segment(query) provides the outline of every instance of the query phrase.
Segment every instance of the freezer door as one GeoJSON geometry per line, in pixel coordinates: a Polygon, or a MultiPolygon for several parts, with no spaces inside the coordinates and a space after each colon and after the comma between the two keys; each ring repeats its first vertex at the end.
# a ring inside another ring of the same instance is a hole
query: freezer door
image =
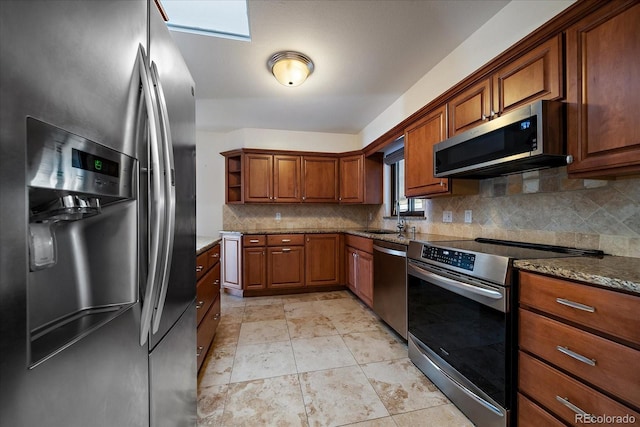
{"type": "MultiPolygon", "coordinates": [[[[159,305],[157,313],[161,313],[161,317],[156,316],[150,341],[152,349],[156,346],[189,305],[195,300],[195,127],[195,106],[194,83],[190,73],[183,59],[155,5],[151,1],[150,16],[150,41],[149,54],[150,60],[156,67],[164,96],[160,96],[166,101],[165,112],[169,119],[168,127],[170,131],[173,148],[174,165],[175,215],[174,241],[164,305],[159,305]]],[[[195,338],[192,347],[195,355],[195,338]]]]}
{"type": "MultiPolygon", "coordinates": [[[[32,117],[129,155],[135,158],[135,116],[139,91],[139,78],[134,69],[139,43],[146,44],[147,24],[147,2],[143,0],[110,2],[90,1],[1,1],[0,12],[0,218],[0,426],[148,426],[148,348],[139,346],[140,306],[136,303],[112,321],[95,329],[37,366],[29,368],[30,326],[28,309],[28,195],[26,178],[27,152],[27,116],[32,117]]],[[[103,259],[104,268],[116,271],[121,268],[110,259],[103,259]]],[[[133,232],[122,245],[137,247],[137,236],[133,232]]],[[[54,290],[60,278],[50,274],[48,286],[54,290]]],[[[110,286],[120,286],[119,280],[110,280],[110,286]]],[[[136,267],[126,266],[123,270],[130,271],[136,267]]],[[[135,255],[130,257],[135,266],[135,255]]]]}
{"type": "Polygon", "coordinates": [[[190,304],[188,308],[166,335],[162,341],[152,351],[149,358],[151,394],[151,427],[194,427],[196,423],[196,361],[194,344],[196,339],[196,313],[194,304],[190,304]]]}

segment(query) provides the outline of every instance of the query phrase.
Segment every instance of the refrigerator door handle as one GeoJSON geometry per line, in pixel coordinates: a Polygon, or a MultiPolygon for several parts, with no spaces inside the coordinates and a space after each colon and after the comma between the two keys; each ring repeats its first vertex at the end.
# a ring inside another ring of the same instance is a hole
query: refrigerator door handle
{"type": "Polygon", "coordinates": [[[148,166],[150,179],[149,191],[151,199],[149,205],[149,233],[150,237],[149,250],[149,260],[144,299],[142,306],[140,337],[140,346],[144,345],[148,338],[153,312],[159,266],[162,234],[165,218],[165,196],[162,191],[159,142],[158,138],[161,133],[158,117],[157,107],[151,85],[151,79],[149,75],[144,49],[141,44],[138,51],[137,66],[139,71],[143,94],[149,122],[148,126],[150,157],[148,166]]]}
{"type": "Polygon", "coordinates": [[[161,134],[161,147],[163,151],[164,169],[164,186],[166,201],[165,210],[164,247],[162,251],[161,261],[160,292],[154,314],[153,319],[152,333],[156,333],[159,328],[168,288],[173,251],[173,246],[175,234],[175,211],[176,207],[175,192],[175,167],[167,104],[166,101],[155,62],[151,62],[151,76],[156,92],[156,97],[158,104],[161,134]]]}

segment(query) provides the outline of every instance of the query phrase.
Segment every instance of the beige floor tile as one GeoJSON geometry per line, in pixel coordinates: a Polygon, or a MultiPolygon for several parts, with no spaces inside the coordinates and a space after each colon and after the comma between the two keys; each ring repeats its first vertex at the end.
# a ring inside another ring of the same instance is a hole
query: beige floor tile
{"type": "MultiPolygon", "coordinates": [[[[341,427],[397,427],[397,425],[394,421],[392,417],[385,417],[381,418],[350,424],[344,425],[341,427]]],[[[420,426],[422,424],[416,424],[414,427],[420,426]]]]}
{"type": "Polygon", "coordinates": [[[302,294],[297,294],[285,295],[281,296],[281,299],[284,304],[296,302],[309,302],[319,300],[319,296],[323,293],[300,293],[302,294]]]}
{"type": "Polygon", "coordinates": [[[242,317],[244,312],[244,306],[240,307],[227,307],[221,306],[221,322],[226,321],[230,323],[238,323],[242,321],[242,317]]]}
{"type": "Polygon", "coordinates": [[[274,305],[278,305],[283,303],[280,297],[267,296],[265,297],[251,297],[245,298],[246,300],[245,307],[255,306],[274,305]]]}
{"type": "Polygon", "coordinates": [[[347,313],[355,311],[363,312],[363,307],[355,300],[351,298],[337,298],[335,299],[321,300],[313,302],[314,307],[316,311],[326,316],[331,316],[335,314],[342,313],[347,313]]]}
{"type": "Polygon", "coordinates": [[[218,385],[218,386],[201,387],[198,392],[197,413],[197,426],[199,427],[220,426],[221,425],[225,402],[228,390],[228,385],[218,385]]]}
{"type": "Polygon", "coordinates": [[[286,319],[277,319],[275,320],[270,320],[251,322],[243,322],[241,326],[238,345],[264,343],[268,342],[287,341],[290,339],[286,319]]]}
{"type": "Polygon", "coordinates": [[[349,298],[354,299],[354,297],[348,292],[350,291],[332,291],[328,292],[316,293],[318,301],[319,300],[328,300],[344,298],[349,298]]]}
{"type": "Polygon", "coordinates": [[[206,387],[214,385],[229,384],[235,356],[236,346],[232,345],[232,346],[214,347],[202,366],[199,381],[199,387],[206,387]]]}
{"type": "Polygon", "coordinates": [[[308,338],[332,335],[337,335],[338,333],[330,319],[318,314],[312,317],[288,318],[287,323],[291,339],[308,338]]]}
{"type": "Polygon", "coordinates": [[[304,404],[297,375],[286,375],[277,377],[250,381],[230,385],[228,396],[224,410],[223,425],[228,426],[308,426],[304,404]]]}
{"type": "Polygon", "coordinates": [[[333,324],[340,334],[346,334],[358,332],[371,331],[380,330],[379,320],[371,313],[361,309],[353,309],[353,310],[346,312],[330,314],[329,316],[333,324]]]}
{"type": "Polygon", "coordinates": [[[285,315],[287,319],[307,317],[312,317],[321,315],[316,309],[313,301],[298,301],[294,302],[284,302],[284,309],[285,315]]]}
{"type": "Polygon", "coordinates": [[[296,372],[296,366],[290,342],[274,342],[270,343],[266,343],[237,346],[235,359],[230,380],[232,383],[297,373],[296,372]]]}
{"type": "Polygon", "coordinates": [[[348,348],[339,335],[324,336],[312,338],[292,339],[291,342],[296,362],[298,372],[304,372],[313,371],[356,365],[357,363],[348,348]]]}
{"type": "Polygon", "coordinates": [[[247,299],[246,298],[238,297],[221,291],[221,307],[244,307],[246,303],[247,299]]]}
{"type": "Polygon", "coordinates": [[[214,348],[232,345],[236,345],[238,341],[241,325],[241,323],[224,323],[221,321],[217,328],[213,343],[214,348]]]}
{"type": "Polygon", "coordinates": [[[283,304],[272,304],[268,305],[264,305],[246,306],[244,311],[243,318],[243,322],[251,322],[268,320],[285,319],[283,304]]]}
{"type": "Polygon", "coordinates": [[[299,375],[303,395],[310,426],[314,427],[325,426],[336,426],[384,417],[389,415],[383,404],[358,366],[303,373],[299,375]]]}
{"type": "Polygon", "coordinates": [[[447,404],[425,409],[405,413],[396,415],[393,415],[393,419],[398,427],[412,427],[425,425],[434,426],[461,427],[473,427],[473,424],[451,403],[447,404]]]}
{"type": "Polygon", "coordinates": [[[345,343],[359,364],[369,363],[404,358],[408,357],[407,345],[399,341],[392,335],[381,328],[376,330],[346,334],[342,336],[345,343]]]}
{"type": "Polygon", "coordinates": [[[408,358],[367,364],[361,366],[364,373],[380,397],[388,411],[392,414],[402,413],[450,403],[445,397],[415,366],[408,358]]]}

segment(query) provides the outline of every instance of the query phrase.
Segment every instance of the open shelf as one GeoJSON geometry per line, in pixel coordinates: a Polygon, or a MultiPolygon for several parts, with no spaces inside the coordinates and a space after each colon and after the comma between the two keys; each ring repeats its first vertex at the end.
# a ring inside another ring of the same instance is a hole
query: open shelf
{"type": "Polygon", "coordinates": [[[225,180],[226,190],[226,203],[233,204],[243,203],[242,180],[242,154],[237,154],[226,157],[226,176],[225,180]]]}

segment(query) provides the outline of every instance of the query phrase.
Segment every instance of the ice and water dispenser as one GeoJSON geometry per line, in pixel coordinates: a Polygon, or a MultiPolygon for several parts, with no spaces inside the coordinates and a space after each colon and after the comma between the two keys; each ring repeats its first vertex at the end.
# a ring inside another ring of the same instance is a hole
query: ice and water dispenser
{"type": "Polygon", "coordinates": [[[34,367],[117,316],[138,300],[137,271],[138,260],[136,184],[137,180],[137,160],[82,137],[32,118],[27,118],[27,170],[29,218],[28,322],[30,333],[30,366],[34,367]]]}

